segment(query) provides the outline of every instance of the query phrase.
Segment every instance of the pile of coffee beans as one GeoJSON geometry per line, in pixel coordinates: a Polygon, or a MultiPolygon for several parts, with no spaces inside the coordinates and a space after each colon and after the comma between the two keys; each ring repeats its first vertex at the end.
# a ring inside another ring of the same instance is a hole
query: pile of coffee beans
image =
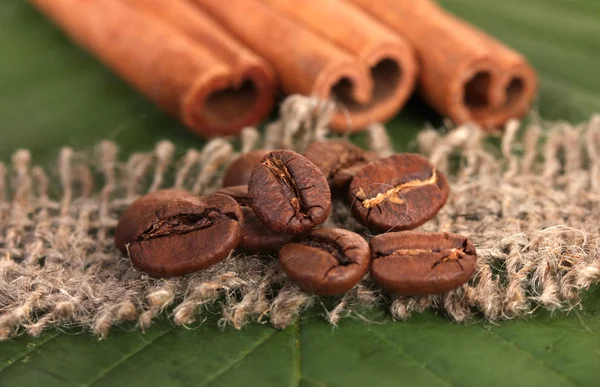
{"type": "Polygon", "coordinates": [[[446,202],[449,192],[448,179],[422,156],[415,154],[397,154],[381,159],[345,140],[314,142],[302,155],[289,150],[257,151],[244,154],[234,161],[225,172],[222,188],[210,196],[198,197],[182,190],[163,190],[149,194],[132,203],[123,213],[116,230],[115,242],[122,252],[130,257],[134,266],[152,276],[163,277],[177,276],[202,270],[228,257],[234,249],[248,253],[276,254],[281,268],[294,283],[307,292],[319,295],[338,295],[350,290],[370,271],[372,279],[389,292],[406,296],[444,293],[468,281],[475,271],[477,256],[472,242],[465,237],[453,234],[410,231],[432,218],[446,202]],[[332,213],[332,200],[346,201],[357,221],[373,232],[380,232],[368,242],[362,235],[340,228],[319,228],[332,213]]]}

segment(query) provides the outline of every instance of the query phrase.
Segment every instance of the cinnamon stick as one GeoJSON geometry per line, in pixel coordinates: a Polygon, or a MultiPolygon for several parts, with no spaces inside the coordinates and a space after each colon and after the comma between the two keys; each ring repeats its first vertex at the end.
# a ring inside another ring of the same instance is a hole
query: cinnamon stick
{"type": "MultiPolygon", "coordinates": [[[[96,56],[100,60],[164,110],[178,117],[196,133],[206,137],[237,134],[244,126],[258,122],[269,112],[273,101],[274,85],[269,68],[245,52],[227,59],[226,48],[216,51],[214,42],[224,41],[226,33],[216,25],[204,24],[204,37],[191,38],[176,28],[147,13],[142,13],[119,0],[29,0],[65,31],[73,40],[96,56]]],[[[229,38],[230,50],[233,45],[229,38]]]]}
{"type": "Polygon", "coordinates": [[[483,32],[452,15],[430,0],[351,0],[373,16],[381,20],[410,41],[416,50],[421,67],[419,86],[420,92],[429,103],[442,114],[447,116],[457,123],[474,122],[488,129],[500,127],[511,118],[517,118],[526,114],[537,91],[538,80],[535,72],[523,56],[483,32]]]}
{"type": "MultiPolygon", "coordinates": [[[[363,62],[369,69],[374,85],[372,98],[367,104],[357,104],[343,94],[343,90],[339,90],[338,98],[342,97],[342,102],[349,111],[353,122],[358,127],[363,127],[373,122],[381,122],[392,118],[404,105],[415,87],[417,71],[415,52],[406,40],[378,21],[368,15],[354,5],[342,0],[315,1],[311,0],[261,0],[272,8],[285,13],[363,62]]],[[[334,126],[346,127],[346,118],[339,115],[334,120],[334,126]]]]}
{"type": "Polygon", "coordinates": [[[233,75],[237,77],[232,81],[236,85],[242,85],[245,81],[250,80],[255,88],[258,95],[265,96],[256,100],[261,102],[256,113],[259,117],[263,117],[270,112],[273,106],[275,83],[275,75],[273,69],[268,63],[246,47],[225,30],[207,14],[186,0],[126,0],[126,4],[141,12],[145,12],[166,22],[173,27],[178,29],[207,49],[213,54],[231,66],[234,71],[233,75]]]}
{"type": "MultiPolygon", "coordinates": [[[[236,0],[234,4],[220,0],[191,0],[210,14],[248,46],[271,63],[280,77],[280,84],[284,92],[288,94],[296,93],[316,96],[324,99],[331,98],[340,102],[348,111],[338,110],[332,120],[332,126],[340,130],[355,131],[363,128],[371,122],[388,118],[401,104],[404,93],[409,94],[411,75],[414,69],[406,58],[409,53],[395,54],[392,60],[405,62],[388,65],[384,58],[381,74],[383,79],[396,72],[388,67],[404,66],[405,76],[399,80],[391,78],[385,80],[393,87],[387,87],[378,79],[376,83],[372,78],[366,62],[356,56],[360,44],[339,45],[314,31],[297,17],[259,0],[236,0]],[[408,86],[402,85],[402,81],[408,82],[408,86]],[[378,87],[375,91],[375,82],[378,87]]],[[[336,31],[338,42],[343,39],[345,24],[358,14],[349,8],[342,11],[346,18],[336,18],[326,2],[307,2],[303,5],[315,10],[320,6],[326,7],[322,13],[331,21],[326,27],[336,31]]],[[[355,31],[356,35],[369,45],[365,51],[371,49],[376,37],[384,34],[384,27],[363,32],[355,31]]],[[[367,20],[365,25],[356,26],[355,30],[363,29],[367,30],[375,24],[372,20],[367,20]]],[[[372,61],[383,60],[373,53],[372,61]]],[[[385,42],[396,41],[393,37],[386,37],[385,42]]]]}

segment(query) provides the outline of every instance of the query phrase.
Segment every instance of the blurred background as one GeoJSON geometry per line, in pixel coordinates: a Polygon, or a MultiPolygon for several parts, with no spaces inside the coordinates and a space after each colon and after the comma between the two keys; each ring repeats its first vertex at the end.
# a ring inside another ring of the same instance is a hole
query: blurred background
{"type": "MultiPolygon", "coordinates": [[[[78,149],[86,149],[105,138],[116,141],[124,151],[151,149],[157,141],[167,138],[182,148],[202,146],[203,141],[191,134],[174,119],[164,114],[86,52],[72,44],[65,35],[50,23],[32,6],[21,0],[1,0],[0,5],[0,159],[7,160],[15,149],[25,147],[31,150],[35,162],[44,163],[55,159],[61,146],[68,145],[78,149]]],[[[576,122],[587,119],[592,112],[600,111],[600,78],[596,75],[600,66],[600,2],[593,0],[508,0],[504,1],[482,0],[442,0],[440,5],[498,38],[527,57],[540,74],[540,94],[533,107],[545,120],[565,120],[576,122]]],[[[440,118],[417,97],[388,125],[398,150],[403,149],[424,124],[440,125],[440,118]]]]}

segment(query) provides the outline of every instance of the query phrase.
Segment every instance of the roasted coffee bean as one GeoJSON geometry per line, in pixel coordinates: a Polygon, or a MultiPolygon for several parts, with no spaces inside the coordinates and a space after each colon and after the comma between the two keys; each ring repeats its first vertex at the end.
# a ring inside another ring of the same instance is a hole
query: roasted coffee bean
{"type": "Polygon", "coordinates": [[[349,195],[352,213],[360,223],[375,231],[405,230],[415,228],[424,223],[435,215],[445,203],[448,197],[449,189],[446,177],[428,162],[425,157],[415,154],[397,154],[386,158],[371,162],[357,173],[350,184],[349,195]]]}
{"type": "Polygon", "coordinates": [[[132,203],[123,213],[116,228],[115,243],[122,252],[129,255],[135,267],[153,276],[160,277],[172,277],[197,271],[223,260],[238,245],[242,237],[243,216],[240,206],[230,197],[223,195],[213,195],[205,197],[197,197],[180,190],[162,190],[145,196],[132,203]]]}
{"type": "Polygon", "coordinates": [[[250,198],[251,207],[264,224],[272,230],[279,233],[297,234],[305,232],[324,222],[328,217],[331,211],[331,196],[329,187],[325,178],[316,166],[306,158],[295,152],[287,150],[279,150],[268,153],[252,173],[248,189],[250,198]]]}
{"type": "Polygon", "coordinates": [[[279,264],[288,277],[306,292],[319,295],[335,295],[344,293],[356,285],[363,277],[368,269],[370,255],[368,243],[359,235],[345,229],[319,229],[313,231],[299,243],[291,243],[284,246],[279,253],[279,264]]]}
{"type": "Polygon", "coordinates": [[[216,193],[227,195],[235,199],[242,208],[244,217],[243,234],[242,240],[237,249],[252,253],[268,253],[276,251],[285,244],[294,240],[296,236],[292,234],[280,234],[273,231],[266,227],[256,215],[249,205],[248,190],[247,186],[236,186],[219,189],[216,193]]]}
{"type": "Polygon", "coordinates": [[[270,253],[275,252],[280,248],[286,244],[293,241],[297,238],[297,234],[283,234],[277,233],[271,230],[259,219],[251,208],[244,206],[242,209],[244,217],[243,237],[238,249],[251,253],[270,253]]]}
{"type": "Polygon", "coordinates": [[[220,189],[215,192],[215,194],[219,194],[226,195],[231,197],[241,206],[250,206],[250,200],[248,194],[248,185],[239,185],[235,186],[225,187],[220,189]]]}
{"type": "Polygon", "coordinates": [[[339,170],[333,178],[332,186],[337,188],[338,192],[344,195],[347,195],[349,185],[356,174],[365,167],[369,163],[358,163],[352,166],[339,170]]]}
{"type": "Polygon", "coordinates": [[[443,293],[454,289],[468,281],[475,271],[477,257],[475,248],[472,242],[464,236],[446,233],[431,233],[411,231],[390,233],[375,236],[371,241],[371,259],[370,271],[372,278],[383,288],[393,293],[404,296],[412,296],[443,293]]]}
{"type": "Polygon", "coordinates": [[[256,165],[258,165],[269,151],[267,150],[255,150],[241,155],[230,164],[225,171],[223,179],[222,186],[226,187],[242,185],[247,185],[249,181],[252,172],[256,165]]]}
{"type": "Polygon", "coordinates": [[[327,141],[314,142],[304,151],[304,156],[316,165],[326,178],[333,191],[346,190],[355,173],[369,162],[375,159],[374,155],[347,141],[341,140],[327,141]]]}

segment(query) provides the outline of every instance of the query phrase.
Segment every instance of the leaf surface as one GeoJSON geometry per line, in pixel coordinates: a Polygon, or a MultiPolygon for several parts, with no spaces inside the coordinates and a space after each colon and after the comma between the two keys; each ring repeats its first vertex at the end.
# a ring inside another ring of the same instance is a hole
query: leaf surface
{"type": "MultiPolygon", "coordinates": [[[[344,319],[336,329],[323,320],[324,307],[312,307],[297,323],[280,332],[266,325],[253,324],[240,331],[217,328],[216,317],[208,315],[204,324],[190,329],[176,328],[165,319],[144,333],[137,330],[118,329],[101,342],[90,334],[74,330],[48,332],[36,339],[25,336],[0,344],[0,386],[112,386],[116,385],[145,386],[345,386],[596,386],[600,378],[600,289],[591,290],[581,309],[567,315],[538,311],[531,319],[504,322],[497,326],[480,321],[467,325],[450,323],[445,317],[426,312],[406,322],[391,322],[383,310],[366,311],[364,317],[378,323],[366,323],[359,319],[344,319]]],[[[3,0],[0,4],[0,159],[6,162],[17,148],[30,148],[35,162],[52,167],[62,145],[88,150],[104,137],[118,142],[123,154],[152,148],[156,142],[167,137],[181,149],[202,146],[202,142],[187,132],[182,126],[159,111],[84,52],[70,44],[69,40],[22,0],[3,0]]],[[[505,0],[444,0],[441,4],[524,53],[541,74],[541,93],[535,107],[544,119],[586,120],[591,113],[600,111],[600,2],[593,0],[505,0]]],[[[425,122],[439,123],[440,119],[416,99],[389,126],[397,150],[406,149],[425,122]]]]}

